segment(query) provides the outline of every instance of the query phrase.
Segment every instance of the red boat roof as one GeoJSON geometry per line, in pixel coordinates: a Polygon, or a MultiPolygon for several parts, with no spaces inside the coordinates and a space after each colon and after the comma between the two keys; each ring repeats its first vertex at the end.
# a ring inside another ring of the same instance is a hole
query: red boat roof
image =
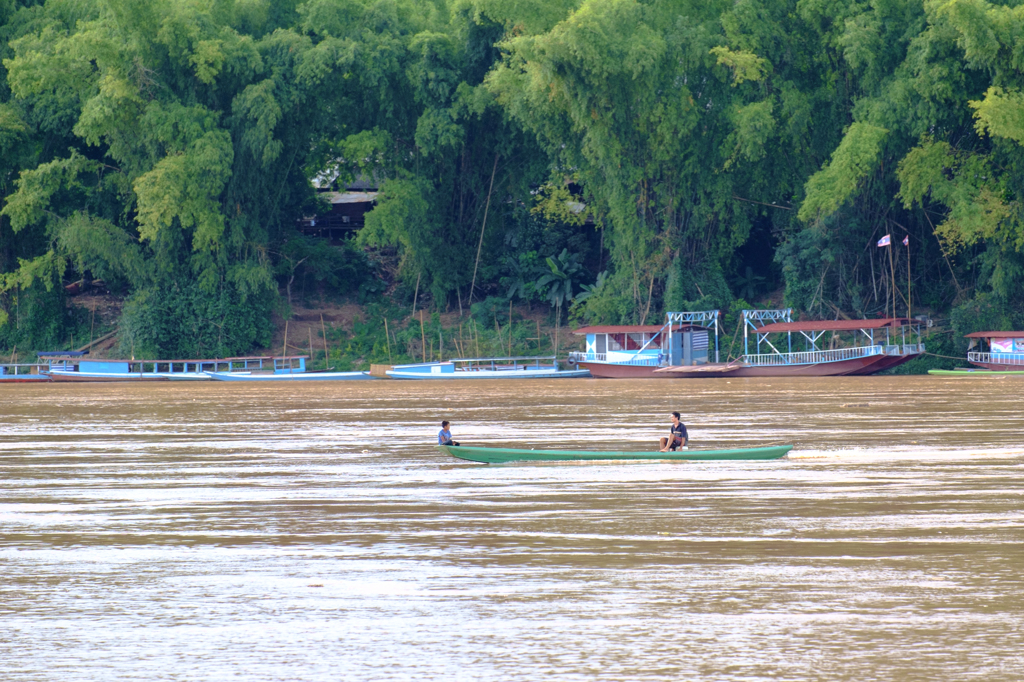
{"type": "Polygon", "coordinates": [[[965,338],[1024,338],[1024,331],[985,331],[981,332],[977,332],[966,335],[965,338]]]}
{"type": "MultiPolygon", "coordinates": [[[[597,326],[589,326],[578,329],[572,332],[573,334],[580,335],[604,333],[610,334],[623,333],[655,333],[660,332],[664,329],[666,325],[599,325],[597,326]]],[[[673,327],[673,331],[679,332],[680,331],[703,330],[707,328],[697,325],[690,325],[678,324],[673,327]]]]}
{"type": "Polygon", "coordinates": [[[911,324],[909,318],[880,318],[876,319],[846,320],[804,321],[775,323],[766,325],[758,329],[759,333],[764,333],[818,331],[854,331],[864,329],[878,329],[890,327],[896,327],[911,324]]]}

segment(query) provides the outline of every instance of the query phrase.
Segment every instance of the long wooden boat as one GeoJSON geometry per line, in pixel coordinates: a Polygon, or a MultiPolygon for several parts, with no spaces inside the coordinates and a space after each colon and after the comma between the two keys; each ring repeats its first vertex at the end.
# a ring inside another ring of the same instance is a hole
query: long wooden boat
{"type": "Polygon", "coordinates": [[[137,382],[166,381],[210,381],[212,373],[247,375],[255,371],[276,372],[304,372],[306,356],[287,356],[283,357],[261,356],[198,360],[135,360],[86,358],[82,352],[58,352],[39,353],[40,360],[46,360],[48,365],[45,373],[51,380],[59,382],[137,382]]]}
{"type": "Polygon", "coordinates": [[[1013,376],[1024,377],[1024,370],[1013,370],[1005,371],[984,369],[964,368],[959,369],[949,370],[934,369],[928,370],[928,375],[939,376],[974,377],[990,377],[1013,376]]]}
{"type": "Polygon", "coordinates": [[[234,372],[207,372],[208,376],[215,381],[252,382],[324,381],[351,380],[376,380],[380,377],[373,376],[365,371],[337,372],[310,372],[280,372],[274,373],[268,372],[264,373],[254,372],[250,373],[234,372]]]}
{"type": "Polygon", "coordinates": [[[460,459],[484,463],[501,463],[523,461],[619,461],[627,460],[646,461],[678,460],[683,461],[724,460],[767,460],[781,458],[793,449],[793,445],[778,445],[764,447],[717,450],[686,450],[671,452],[645,451],[574,451],[515,449],[462,446],[438,446],[443,452],[460,459]]]}
{"type": "Polygon", "coordinates": [[[554,356],[538,357],[534,356],[523,357],[466,358],[454,359],[446,361],[398,365],[385,372],[387,376],[394,379],[417,380],[494,379],[579,378],[591,375],[586,369],[562,369],[554,356]]]}
{"type": "Polygon", "coordinates": [[[11,363],[9,364],[0,364],[0,383],[31,383],[50,382],[50,377],[44,373],[49,365],[38,363],[11,363]]]}

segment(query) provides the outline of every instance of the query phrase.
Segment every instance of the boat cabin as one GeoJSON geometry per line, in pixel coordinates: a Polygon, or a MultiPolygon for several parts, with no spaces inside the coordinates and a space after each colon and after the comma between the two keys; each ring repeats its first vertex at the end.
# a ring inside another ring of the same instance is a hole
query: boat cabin
{"type": "Polygon", "coordinates": [[[971,340],[968,355],[968,359],[971,363],[985,367],[998,365],[1000,369],[1017,368],[1024,369],[1024,331],[985,331],[969,334],[965,337],[971,340]],[[988,346],[988,352],[970,350],[979,342],[985,342],[988,346]]]}
{"type": "Polygon", "coordinates": [[[653,365],[670,364],[680,366],[705,364],[709,362],[709,329],[691,324],[676,324],[674,325],[609,325],[584,327],[572,333],[586,337],[585,360],[613,363],[644,363],[653,365]]]}

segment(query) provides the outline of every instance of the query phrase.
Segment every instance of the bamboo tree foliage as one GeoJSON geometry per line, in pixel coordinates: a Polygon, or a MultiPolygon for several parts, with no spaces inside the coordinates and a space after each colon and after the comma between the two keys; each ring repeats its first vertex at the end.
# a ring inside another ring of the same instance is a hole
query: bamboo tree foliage
{"type": "Polygon", "coordinates": [[[719,262],[745,239],[750,223],[745,209],[735,200],[737,167],[764,157],[763,142],[774,126],[768,107],[742,105],[735,91],[745,80],[755,82],[762,76],[752,55],[728,51],[712,52],[722,40],[715,28],[725,4],[602,0],[584,3],[563,21],[543,33],[510,36],[503,44],[508,58],[490,74],[488,84],[514,119],[537,136],[558,168],[576,168],[588,197],[606,217],[614,271],[600,293],[587,300],[592,317],[640,320],[661,313],[654,297],[674,261],[706,274],[705,282],[721,279],[719,262]]]}
{"type": "Polygon", "coordinates": [[[25,284],[26,277],[46,264],[58,279],[66,265],[113,282],[124,282],[133,293],[125,308],[123,342],[140,351],[186,354],[240,350],[266,339],[268,305],[272,282],[265,253],[260,249],[279,220],[275,203],[306,199],[293,188],[305,184],[294,166],[294,154],[308,136],[294,129],[307,125],[303,118],[283,114],[300,108],[309,95],[296,88],[294,55],[303,45],[302,37],[274,32],[269,4],[168,2],[158,4],[117,0],[78,4],[74,15],[60,2],[37,8],[36,29],[11,43],[15,56],[6,62],[11,90],[28,108],[69,109],[73,146],[35,168],[24,170],[3,211],[13,231],[41,230],[50,247],[7,277],[6,287],[25,284]]]}
{"type": "MultiPolygon", "coordinates": [[[[807,197],[800,209],[800,217],[818,232],[831,235],[853,223],[863,245],[884,233],[910,234],[922,258],[913,274],[935,293],[930,302],[939,306],[964,301],[973,288],[1008,298],[1021,286],[1023,273],[1020,204],[1021,137],[1017,122],[1020,86],[1019,37],[1022,26],[1022,10],[970,0],[936,2],[889,2],[849,6],[842,26],[831,29],[857,86],[850,107],[852,120],[831,157],[806,184],[807,197]],[[952,262],[959,262],[960,279],[955,274],[952,262]]],[[[794,269],[791,288],[805,286],[806,279],[794,269]]]]}

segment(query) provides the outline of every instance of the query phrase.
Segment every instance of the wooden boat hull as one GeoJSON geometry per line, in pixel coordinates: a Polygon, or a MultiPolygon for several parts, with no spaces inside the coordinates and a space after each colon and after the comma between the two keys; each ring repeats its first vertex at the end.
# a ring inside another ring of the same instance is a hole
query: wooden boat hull
{"type": "Polygon", "coordinates": [[[345,380],[376,380],[380,378],[363,371],[355,371],[353,372],[303,372],[267,374],[233,372],[207,372],[211,379],[215,381],[256,382],[332,381],[345,380]]]}
{"type": "Polygon", "coordinates": [[[900,365],[920,356],[920,353],[913,353],[904,355],[887,355],[880,359],[875,363],[860,370],[850,373],[850,375],[871,375],[900,365]]]}
{"type": "Polygon", "coordinates": [[[831,362],[752,366],[748,365],[719,363],[690,367],[672,367],[664,368],[656,366],[621,365],[609,363],[579,362],[580,367],[588,368],[592,376],[603,378],[631,378],[688,379],[692,378],[741,377],[829,376],[839,376],[855,374],[870,374],[906,361],[903,357],[872,355],[831,362]],[[892,362],[881,367],[876,364],[884,360],[892,362]]]}
{"type": "Polygon", "coordinates": [[[963,369],[945,370],[933,369],[928,371],[928,375],[939,376],[981,377],[1006,376],[1017,376],[1024,377],[1024,370],[1015,370],[1003,371],[984,369],[962,368],[963,369]]]}
{"type": "MultiPolygon", "coordinates": [[[[590,376],[598,378],[645,378],[668,379],[687,378],[692,375],[677,375],[673,373],[655,372],[661,367],[657,366],[632,365],[592,362],[578,362],[579,367],[588,371],[590,376]]],[[[720,373],[713,376],[722,376],[720,373]]]]}
{"type": "Polygon", "coordinates": [[[49,376],[45,375],[12,375],[10,376],[0,375],[0,383],[35,383],[48,382],[51,380],[49,376]]]}
{"type": "Polygon", "coordinates": [[[535,370],[531,369],[505,370],[495,370],[484,369],[480,370],[459,370],[454,372],[440,373],[414,372],[404,372],[400,370],[386,370],[386,375],[392,379],[409,380],[505,380],[573,378],[582,378],[589,377],[590,373],[584,369],[578,370],[557,370],[549,369],[535,370]]]}
{"type": "Polygon", "coordinates": [[[776,377],[799,376],[841,376],[853,374],[870,368],[881,357],[877,355],[853,358],[831,362],[800,364],[760,366],[743,366],[729,376],[740,377],[776,377]]]}
{"type": "Polygon", "coordinates": [[[793,449],[793,445],[779,445],[766,447],[723,450],[689,450],[670,452],[646,451],[647,452],[531,450],[460,446],[438,446],[440,450],[456,458],[483,463],[498,463],[528,461],[658,461],[669,460],[692,461],[745,460],[768,460],[781,458],[793,449]]]}

